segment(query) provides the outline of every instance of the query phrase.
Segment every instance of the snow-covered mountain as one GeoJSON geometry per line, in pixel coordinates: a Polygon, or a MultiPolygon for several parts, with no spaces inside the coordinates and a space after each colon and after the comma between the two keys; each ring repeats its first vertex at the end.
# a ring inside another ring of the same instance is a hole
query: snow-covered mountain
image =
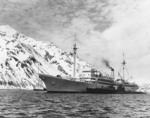
{"type": "MultiPolygon", "coordinates": [[[[42,73],[54,75],[68,76],[72,76],[73,68],[73,57],[72,53],[68,53],[62,50],[55,45],[55,44],[48,42],[37,41],[18,32],[9,26],[7,25],[3,25],[5,26],[0,26],[0,76],[0,88],[16,88],[27,89],[42,88],[46,86],[44,84],[38,76],[38,73],[42,73]]],[[[81,74],[84,68],[93,68],[88,63],[78,58],[77,59],[77,72],[76,76],[78,77],[82,75],[81,74]]]]}

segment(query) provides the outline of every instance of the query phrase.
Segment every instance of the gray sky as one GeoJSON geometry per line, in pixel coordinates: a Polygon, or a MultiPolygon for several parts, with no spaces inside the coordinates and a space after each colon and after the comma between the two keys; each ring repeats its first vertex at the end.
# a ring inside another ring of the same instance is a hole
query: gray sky
{"type": "Polygon", "coordinates": [[[79,48],[78,51],[79,58],[80,57],[104,71],[109,72],[109,70],[103,65],[101,60],[105,59],[109,60],[111,66],[115,68],[116,71],[118,71],[120,67],[123,51],[126,57],[128,70],[133,77],[133,81],[140,83],[145,83],[150,82],[150,53],[150,0],[0,0],[0,25],[9,25],[13,28],[20,32],[37,40],[41,40],[54,42],[58,46],[67,51],[71,51],[71,49],[75,39],[79,48]],[[76,39],[74,38],[76,33],[76,39]]]}

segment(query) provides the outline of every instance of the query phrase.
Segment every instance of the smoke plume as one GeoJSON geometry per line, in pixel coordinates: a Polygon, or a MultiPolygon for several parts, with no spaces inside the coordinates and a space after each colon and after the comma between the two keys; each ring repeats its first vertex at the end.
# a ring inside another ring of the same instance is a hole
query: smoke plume
{"type": "Polygon", "coordinates": [[[112,70],[110,71],[114,71],[114,68],[111,67],[108,60],[104,59],[102,61],[106,66],[107,67],[110,69],[112,70]]]}

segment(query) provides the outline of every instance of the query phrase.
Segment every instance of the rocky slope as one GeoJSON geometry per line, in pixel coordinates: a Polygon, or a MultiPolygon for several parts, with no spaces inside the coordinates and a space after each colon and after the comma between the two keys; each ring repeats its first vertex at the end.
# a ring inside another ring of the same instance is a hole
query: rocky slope
{"type": "MultiPolygon", "coordinates": [[[[63,77],[71,77],[73,73],[73,55],[70,51],[70,53],[64,51],[51,42],[44,42],[35,40],[20,33],[15,30],[9,26],[7,25],[3,25],[5,26],[0,26],[0,89],[38,89],[43,88],[46,86],[44,84],[38,76],[38,73],[42,73],[49,74],[56,76],[56,75],[60,75],[63,77]]],[[[94,68],[85,61],[79,58],[77,58],[77,63],[76,70],[77,72],[76,77],[78,77],[82,76],[82,71],[87,68],[89,68],[87,69],[94,68]]],[[[138,91],[140,91],[150,93],[150,85],[146,84],[141,86],[140,87],[138,91]]]]}
{"type": "MultiPolygon", "coordinates": [[[[41,88],[45,87],[43,82],[39,79],[38,74],[38,73],[42,73],[54,75],[69,76],[67,77],[72,76],[73,62],[73,57],[72,53],[68,53],[58,48],[55,44],[48,42],[37,41],[18,32],[9,26],[5,25],[6,26],[0,26],[0,78],[0,88],[15,88],[28,89],[41,88]]],[[[76,76],[78,77],[81,76],[81,73],[84,68],[91,68],[91,66],[84,61],[78,58],[77,59],[77,72],[76,76]]]]}

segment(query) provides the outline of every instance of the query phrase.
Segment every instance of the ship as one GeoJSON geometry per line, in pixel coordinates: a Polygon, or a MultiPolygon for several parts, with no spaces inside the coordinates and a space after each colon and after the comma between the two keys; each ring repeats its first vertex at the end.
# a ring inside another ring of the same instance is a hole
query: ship
{"type": "MultiPolygon", "coordinates": [[[[119,94],[144,94],[143,92],[137,91],[139,87],[137,84],[129,82],[129,81],[125,79],[125,69],[129,75],[126,65],[126,62],[124,57],[124,53],[123,55],[123,60],[121,64],[122,65],[121,69],[122,67],[121,71],[122,69],[122,75],[120,74],[121,72],[118,72],[118,78],[116,79],[114,79],[115,84],[113,84],[113,87],[114,89],[109,90],[105,88],[101,88],[97,87],[94,88],[88,87],[87,90],[88,93],[101,93],[106,94],[104,93],[108,94],[106,93],[119,94]]],[[[114,70],[113,68],[109,66],[109,67],[113,72],[114,70]]]]}
{"type": "MultiPolygon", "coordinates": [[[[75,43],[73,46],[74,65],[73,72],[73,77],[72,77],[68,79],[68,77],[61,77],[60,75],[54,76],[46,74],[39,74],[39,78],[41,78],[44,83],[45,83],[47,92],[56,93],[89,93],[108,94],[114,94],[133,93],[140,93],[135,91],[139,88],[137,84],[128,82],[124,78],[124,74],[122,78],[120,74],[120,78],[116,79],[115,80],[114,74],[114,70],[115,69],[111,68],[111,74],[110,76],[102,74],[101,72],[96,69],[83,70],[82,77],[76,79],[75,75],[76,73],[76,54],[77,48],[75,43]]],[[[126,63],[124,59],[122,64],[123,66],[123,75],[124,73],[125,65],[126,63]]]]}

